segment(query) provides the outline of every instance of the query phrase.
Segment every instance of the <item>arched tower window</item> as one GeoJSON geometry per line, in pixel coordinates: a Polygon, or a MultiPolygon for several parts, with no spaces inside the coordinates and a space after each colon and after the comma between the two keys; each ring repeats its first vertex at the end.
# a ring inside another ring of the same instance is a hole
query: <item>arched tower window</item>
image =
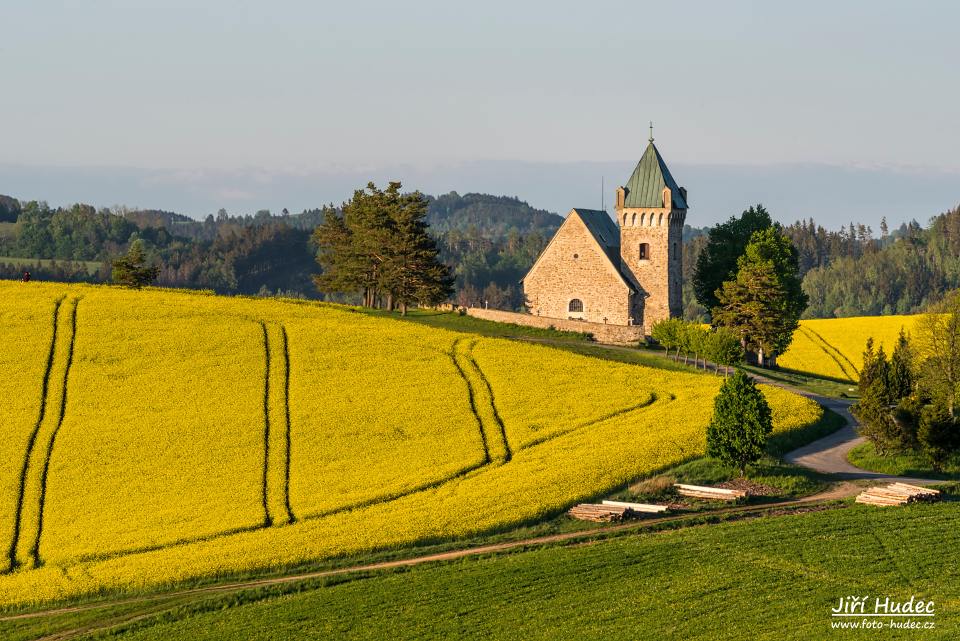
{"type": "Polygon", "coordinates": [[[658,226],[662,226],[663,220],[663,213],[659,214],[658,222],[658,226]]]}
{"type": "Polygon", "coordinates": [[[645,213],[642,213],[640,219],[640,224],[641,226],[644,225],[645,221],[645,213]]]}
{"type": "Polygon", "coordinates": [[[631,224],[635,226],[636,224],[636,213],[635,213],[633,214],[632,215],[632,219],[631,224]]]}
{"type": "Polygon", "coordinates": [[[674,260],[675,260],[679,259],[679,255],[677,249],[677,244],[675,241],[673,244],[673,256],[674,260]]]}
{"type": "Polygon", "coordinates": [[[639,246],[639,260],[650,260],[650,248],[648,243],[641,243],[639,246]]]}
{"type": "Polygon", "coordinates": [[[583,302],[579,299],[572,299],[569,303],[568,310],[572,313],[583,313],[583,302]]]}

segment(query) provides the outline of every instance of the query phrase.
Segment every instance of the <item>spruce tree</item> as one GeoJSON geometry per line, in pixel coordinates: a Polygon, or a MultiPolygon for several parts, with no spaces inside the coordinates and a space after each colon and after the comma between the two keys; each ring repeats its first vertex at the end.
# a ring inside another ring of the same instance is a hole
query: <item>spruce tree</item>
{"type": "Polygon", "coordinates": [[[714,415],[707,429],[707,454],[736,467],[741,477],[745,475],[746,467],[760,459],[763,454],[767,439],[772,430],[772,414],[765,398],[752,379],[739,369],[732,376],[724,381],[715,400],[714,415]]]}
{"type": "Polygon", "coordinates": [[[159,267],[148,264],[142,239],[136,239],[131,244],[126,255],[115,259],[112,264],[112,281],[117,284],[139,289],[154,282],[159,274],[159,267]]]}
{"type": "Polygon", "coordinates": [[[913,357],[909,342],[903,328],[901,328],[896,345],[893,351],[891,358],[889,377],[890,394],[895,399],[902,399],[907,397],[912,393],[914,388],[913,357]]]}

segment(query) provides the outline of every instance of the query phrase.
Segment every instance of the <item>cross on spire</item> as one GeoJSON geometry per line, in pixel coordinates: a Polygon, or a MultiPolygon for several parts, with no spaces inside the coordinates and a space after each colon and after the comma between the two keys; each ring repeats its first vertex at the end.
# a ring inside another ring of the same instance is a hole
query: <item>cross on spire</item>
{"type": "Polygon", "coordinates": [[[654,142],[653,131],[653,124],[651,120],[649,125],[650,131],[649,142],[652,143],[654,142]]]}

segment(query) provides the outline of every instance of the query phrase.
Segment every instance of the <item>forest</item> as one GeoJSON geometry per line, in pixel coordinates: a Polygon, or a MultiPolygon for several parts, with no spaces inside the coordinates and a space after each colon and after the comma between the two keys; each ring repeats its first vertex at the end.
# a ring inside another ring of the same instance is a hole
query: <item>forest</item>
{"type": "MultiPolygon", "coordinates": [[[[100,209],[84,204],[54,208],[41,201],[22,202],[10,196],[0,196],[0,278],[19,279],[26,268],[35,279],[103,282],[110,279],[110,261],[124,253],[135,239],[142,239],[150,260],[160,268],[158,286],[208,289],[227,294],[254,294],[325,298],[315,288],[311,277],[319,271],[310,233],[323,221],[325,208],[275,214],[266,210],[235,216],[222,209],[202,220],[160,210],[100,209]]],[[[879,231],[852,222],[837,229],[828,229],[811,218],[782,227],[797,249],[804,291],[810,300],[803,318],[838,317],[918,312],[941,298],[943,292],[960,287],[960,211],[960,206],[931,218],[925,227],[914,220],[889,230],[884,220],[879,231]]],[[[436,241],[440,259],[453,270],[455,303],[517,310],[523,305],[521,279],[564,218],[512,197],[450,192],[440,196],[426,196],[429,231],[436,241]]],[[[684,315],[689,320],[707,319],[707,310],[698,304],[689,283],[709,229],[686,226],[684,233],[684,315]]]]}

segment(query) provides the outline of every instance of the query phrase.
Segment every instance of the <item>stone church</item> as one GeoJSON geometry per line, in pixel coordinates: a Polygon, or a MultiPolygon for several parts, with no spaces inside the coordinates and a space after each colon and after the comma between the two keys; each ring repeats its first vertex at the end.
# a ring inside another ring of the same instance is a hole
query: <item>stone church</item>
{"type": "Polygon", "coordinates": [[[604,211],[579,208],[573,209],[522,281],[527,311],[536,316],[560,319],[576,319],[596,323],[642,326],[646,335],[658,320],[681,315],[682,234],[687,207],[687,191],[676,183],[654,143],[651,132],[648,146],[626,184],[618,188],[616,194],[616,222],[604,211]]]}

